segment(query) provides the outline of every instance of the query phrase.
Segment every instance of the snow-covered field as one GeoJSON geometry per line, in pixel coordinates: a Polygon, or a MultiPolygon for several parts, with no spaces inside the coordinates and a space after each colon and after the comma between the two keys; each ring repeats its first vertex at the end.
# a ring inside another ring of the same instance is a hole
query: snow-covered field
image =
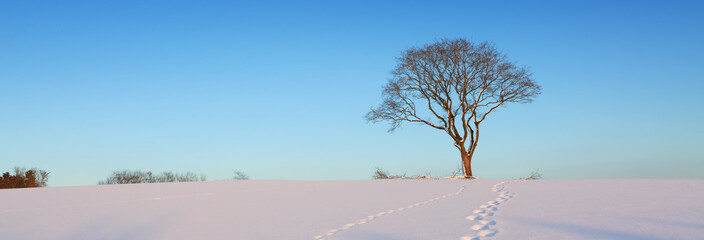
{"type": "Polygon", "coordinates": [[[225,181],[41,188],[0,190],[0,239],[312,239],[433,239],[704,239],[704,180],[543,180],[531,181],[509,180],[424,180],[311,181],[225,181]]]}

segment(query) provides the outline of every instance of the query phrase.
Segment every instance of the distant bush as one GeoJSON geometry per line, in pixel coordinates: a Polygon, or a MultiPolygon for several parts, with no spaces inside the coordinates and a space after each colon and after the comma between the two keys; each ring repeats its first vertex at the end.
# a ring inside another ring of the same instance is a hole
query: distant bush
{"type": "MultiPolygon", "coordinates": [[[[401,175],[392,175],[385,171],[379,167],[376,167],[375,170],[374,174],[372,175],[373,179],[392,179],[405,178],[409,178],[405,173],[401,175]]],[[[420,176],[417,177],[421,177],[425,178],[424,174],[420,176]]],[[[416,177],[409,177],[412,178],[418,178],[416,177]]]]}
{"type": "Polygon", "coordinates": [[[18,167],[13,168],[13,175],[9,172],[5,172],[0,178],[0,189],[7,188],[21,188],[42,187],[46,187],[48,182],[49,172],[35,168],[28,170],[24,168],[18,167]]]}
{"type": "Polygon", "coordinates": [[[170,171],[162,172],[161,174],[155,175],[150,171],[145,172],[138,170],[133,171],[129,170],[119,170],[117,171],[113,171],[112,175],[105,180],[97,182],[99,185],[114,184],[126,184],[149,183],[174,182],[186,182],[205,181],[207,180],[205,175],[197,175],[191,172],[182,173],[174,173],[170,171]]]}
{"type": "Polygon", "coordinates": [[[381,168],[377,167],[376,166],[374,174],[372,175],[373,179],[391,179],[391,178],[388,173],[388,172],[382,170],[381,168]]]}
{"type": "Polygon", "coordinates": [[[238,171],[234,171],[234,175],[233,179],[236,180],[248,180],[250,179],[248,175],[247,176],[244,172],[238,171]]]}
{"type": "Polygon", "coordinates": [[[531,175],[525,178],[521,178],[524,180],[536,180],[543,179],[543,177],[539,170],[536,170],[530,174],[531,175]]]}

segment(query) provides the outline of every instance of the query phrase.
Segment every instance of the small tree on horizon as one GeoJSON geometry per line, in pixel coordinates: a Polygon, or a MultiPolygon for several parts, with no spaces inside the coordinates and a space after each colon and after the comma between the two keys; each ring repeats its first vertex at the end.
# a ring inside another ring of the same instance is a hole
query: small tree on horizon
{"type": "Polygon", "coordinates": [[[519,67],[513,62],[508,61],[505,54],[496,49],[493,43],[485,42],[477,44],[465,39],[445,39],[420,47],[413,47],[402,52],[392,73],[392,77],[383,89],[384,100],[380,106],[367,113],[366,118],[369,122],[391,121],[389,132],[393,132],[404,122],[422,123],[436,129],[441,130],[449,135],[460,152],[465,177],[472,177],[471,163],[479,138],[479,126],[491,112],[507,103],[530,103],[541,91],[541,87],[534,82],[532,75],[526,67],[519,67]]]}

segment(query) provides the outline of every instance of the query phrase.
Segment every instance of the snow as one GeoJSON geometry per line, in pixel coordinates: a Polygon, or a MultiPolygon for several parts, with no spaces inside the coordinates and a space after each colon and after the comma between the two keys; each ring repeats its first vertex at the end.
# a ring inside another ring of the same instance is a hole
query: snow
{"type": "Polygon", "coordinates": [[[224,181],[90,186],[0,190],[0,239],[378,239],[654,239],[700,239],[704,232],[704,180],[633,179],[615,180],[509,180],[420,179],[416,180],[318,181],[224,181]]]}
{"type": "Polygon", "coordinates": [[[502,230],[496,239],[637,239],[641,240],[660,239],[704,239],[704,180],[671,180],[659,179],[624,180],[575,180],[565,181],[547,180],[519,182],[513,182],[506,188],[515,189],[516,195],[514,200],[502,207],[497,215],[501,220],[502,230]],[[526,231],[532,233],[527,237],[521,232],[526,231]]]}

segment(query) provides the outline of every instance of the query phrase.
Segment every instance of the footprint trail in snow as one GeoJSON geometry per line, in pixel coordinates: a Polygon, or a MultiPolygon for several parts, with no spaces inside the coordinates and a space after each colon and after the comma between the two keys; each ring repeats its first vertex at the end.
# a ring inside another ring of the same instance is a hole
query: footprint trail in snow
{"type": "Polygon", "coordinates": [[[341,231],[345,230],[361,225],[368,223],[382,216],[418,207],[441,200],[456,196],[457,196],[465,190],[466,184],[459,188],[456,192],[447,194],[424,201],[417,202],[404,207],[401,207],[380,212],[376,214],[369,215],[369,216],[358,220],[351,223],[346,224],[338,228],[332,229],[327,231],[326,233],[314,236],[313,239],[320,240],[324,240],[336,234],[341,231]]]}
{"type": "Polygon", "coordinates": [[[498,209],[498,205],[504,203],[512,198],[514,194],[504,190],[504,187],[507,182],[503,181],[493,186],[492,191],[500,194],[493,200],[489,201],[482,205],[477,209],[473,211],[471,215],[470,215],[465,218],[474,224],[469,228],[473,231],[471,233],[460,238],[460,240],[477,240],[491,237],[497,234],[498,230],[491,228],[497,223],[491,218],[498,209]]]}

